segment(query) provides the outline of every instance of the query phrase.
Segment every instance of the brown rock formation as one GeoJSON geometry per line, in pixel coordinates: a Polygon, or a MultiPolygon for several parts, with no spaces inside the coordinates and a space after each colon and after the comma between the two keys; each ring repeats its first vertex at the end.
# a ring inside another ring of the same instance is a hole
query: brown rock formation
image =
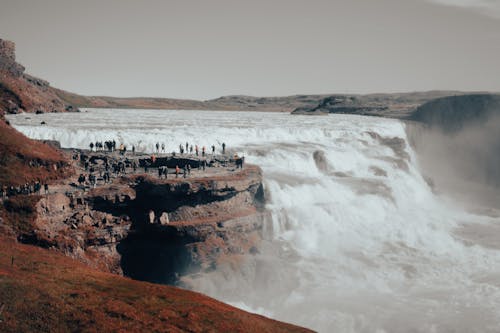
{"type": "Polygon", "coordinates": [[[68,255],[101,270],[126,275],[136,279],[164,283],[176,283],[182,275],[214,269],[219,264],[252,252],[259,243],[264,220],[262,178],[260,168],[248,164],[243,170],[195,178],[179,179],[158,179],[145,175],[124,176],[110,185],[103,185],[85,192],[65,185],[54,188],[56,192],[43,196],[35,205],[35,219],[29,232],[20,233],[19,238],[25,242],[55,248],[68,255]]]}
{"type": "Polygon", "coordinates": [[[16,63],[15,58],[15,44],[14,42],[2,40],[0,38],[0,71],[5,71],[16,77],[20,77],[23,73],[25,69],[22,65],[16,63]]]}
{"type": "Polygon", "coordinates": [[[15,45],[13,42],[0,39],[0,116],[6,113],[16,113],[21,111],[32,112],[58,112],[76,110],[73,106],[61,99],[47,81],[39,79],[24,73],[25,68],[15,61],[15,45]]]}

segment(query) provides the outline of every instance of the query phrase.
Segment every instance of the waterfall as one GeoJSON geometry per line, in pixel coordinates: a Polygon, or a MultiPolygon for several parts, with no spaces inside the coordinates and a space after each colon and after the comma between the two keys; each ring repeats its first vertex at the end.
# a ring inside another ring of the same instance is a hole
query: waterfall
{"type": "Polygon", "coordinates": [[[179,144],[187,142],[207,147],[225,142],[230,150],[243,154],[248,162],[260,165],[263,169],[270,216],[259,253],[249,257],[238,271],[220,267],[191,281],[193,289],[248,310],[325,332],[438,332],[445,331],[468,332],[500,331],[500,246],[482,244],[480,239],[464,237],[463,226],[472,227],[472,232],[499,225],[499,215],[485,215],[466,210],[462,205],[432,188],[422,174],[417,153],[409,145],[405,123],[397,120],[347,115],[331,115],[322,117],[294,116],[276,113],[134,110],[89,110],[79,114],[26,116],[22,115],[8,116],[15,127],[32,138],[59,140],[63,147],[86,148],[91,140],[115,139],[151,152],[156,142],[165,142],[169,151],[176,150],[179,144]],[[48,124],[40,127],[42,119],[48,124]]]}

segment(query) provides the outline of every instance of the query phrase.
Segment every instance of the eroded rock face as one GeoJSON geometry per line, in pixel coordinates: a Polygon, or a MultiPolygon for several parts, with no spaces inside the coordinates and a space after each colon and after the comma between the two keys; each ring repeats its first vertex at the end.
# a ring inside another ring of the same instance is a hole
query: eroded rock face
{"type": "Polygon", "coordinates": [[[58,95],[58,91],[50,86],[48,82],[24,73],[25,69],[22,65],[16,62],[15,53],[15,44],[10,41],[0,39],[0,116],[6,113],[17,113],[22,111],[35,113],[52,112],[78,111],[78,109],[66,102],[58,95]]]}
{"type": "Polygon", "coordinates": [[[55,193],[44,196],[38,203],[36,207],[37,213],[37,218],[35,223],[37,239],[50,246],[58,249],[67,255],[78,259],[96,268],[106,271],[117,273],[122,273],[119,263],[120,258],[116,250],[116,244],[127,236],[132,223],[127,216],[116,216],[94,210],[89,205],[87,196],[76,197],[70,194],[55,193]]]}
{"type": "Polygon", "coordinates": [[[99,269],[129,276],[135,279],[173,284],[183,275],[212,270],[222,263],[241,260],[240,256],[254,252],[259,243],[266,214],[263,210],[264,200],[261,171],[257,166],[247,165],[244,169],[221,176],[187,179],[155,179],[145,176],[122,177],[121,181],[85,192],[57,193],[44,196],[37,204],[36,236],[38,240],[88,264],[99,269]]]}
{"type": "Polygon", "coordinates": [[[0,39],[0,70],[6,71],[12,75],[18,77],[22,75],[25,69],[22,65],[16,63],[15,58],[15,43],[13,42],[0,39]]]}

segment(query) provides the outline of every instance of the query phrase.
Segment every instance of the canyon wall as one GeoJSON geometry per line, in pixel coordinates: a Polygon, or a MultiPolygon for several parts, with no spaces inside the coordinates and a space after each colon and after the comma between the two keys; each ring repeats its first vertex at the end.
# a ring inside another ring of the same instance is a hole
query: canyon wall
{"type": "Polygon", "coordinates": [[[34,224],[34,231],[20,236],[22,241],[56,249],[101,270],[121,274],[140,280],[161,283],[175,284],[182,276],[215,269],[218,265],[235,264],[246,254],[256,253],[266,215],[263,209],[264,199],[261,170],[255,166],[248,165],[244,169],[224,175],[190,179],[156,179],[143,175],[124,176],[110,185],[97,187],[86,192],[78,191],[61,191],[43,196],[36,206],[37,217],[34,224]]]}

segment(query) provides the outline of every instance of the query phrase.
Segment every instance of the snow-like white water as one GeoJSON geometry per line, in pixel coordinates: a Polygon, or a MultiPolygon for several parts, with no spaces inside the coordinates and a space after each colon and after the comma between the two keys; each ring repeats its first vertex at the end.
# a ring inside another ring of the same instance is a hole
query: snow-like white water
{"type": "Polygon", "coordinates": [[[408,144],[404,124],[398,120],[342,115],[315,117],[273,113],[245,112],[131,110],[89,110],[81,113],[29,115],[24,114],[7,117],[16,128],[32,138],[58,140],[65,147],[87,148],[90,141],[114,139],[144,151],[153,151],[155,142],[165,143],[168,151],[177,150],[179,144],[187,142],[208,147],[225,142],[229,148],[244,154],[249,162],[263,167],[269,209],[272,216],[259,254],[248,258],[248,263],[237,273],[225,268],[192,281],[195,289],[243,308],[325,332],[500,332],[500,247],[486,247],[477,242],[459,240],[454,230],[463,223],[485,226],[500,224],[499,218],[471,214],[450,200],[435,195],[421,175],[415,153],[408,144]],[[316,151],[322,151],[326,159],[326,170],[319,169],[312,155],[316,151]],[[373,134],[386,138],[400,138],[405,144],[401,150],[373,134]]]}

